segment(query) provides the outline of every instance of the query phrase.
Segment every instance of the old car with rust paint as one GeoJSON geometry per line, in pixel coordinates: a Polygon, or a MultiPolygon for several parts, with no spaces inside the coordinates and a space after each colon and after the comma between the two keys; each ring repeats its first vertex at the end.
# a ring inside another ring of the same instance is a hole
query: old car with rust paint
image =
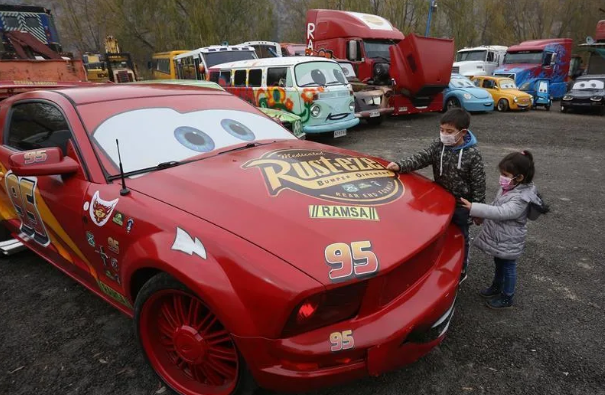
{"type": "Polygon", "coordinates": [[[355,102],[355,115],[359,118],[364,119],[370,124],[381,124],[385,117],[394,112],[394,107],[389,105],[389,99],[392,94],[392,88],[384,85],[372,85],[361,81],[356,75],[352,62],[344,60],[337,60],[343,69],[343,73],[347,79],[353,90],[355,102]]]}
{"type": "Polygon", "coordinates": [[[179,394],[236,394],[256,385],[279,391],[300,391],[333,385],[369,375],[377,375],[418,359],[442,341],[452,319],[462,264],[463,236],[451,222],[456,200],[443,189],[418,174],[400,175],[386,169],[383,159],[299,139],[242,100],[219,90],[170,85],[116,85],[106,86],[34,91],[13,96],[0,103],[0,173],[0,212],[5,231],[0,250],[6,253],[17,251],[20,244],[28,248],[134,320],[134,331],[145,356],[159,377],[179,394]]]}

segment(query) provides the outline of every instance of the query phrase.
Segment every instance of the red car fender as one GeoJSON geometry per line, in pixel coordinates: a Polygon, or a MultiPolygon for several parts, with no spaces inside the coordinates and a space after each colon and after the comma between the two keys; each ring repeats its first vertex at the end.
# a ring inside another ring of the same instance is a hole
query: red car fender
{"type": "Polygon", "coordinates": [[[243,337],[250,336],[277,337],[302,293],[311,289],[322,290],[323,286],[294,267],[243,239],[219,228],[200,221],[201,226],[189,227],[194,228],[206,251],[206,259],[194,254],[190,255],[171,249],[175,239],[175,232],[160,232],[141,238],[127,250],[124,256],[124,278],[127,295],[134,303],[133,295],[143,286],[137,283],[137,277],[143,270],[150,269],[168,273],[195,293],[210,307],[230,332],[237,336],[243,337]],[[150,258],[149,251],[154,251],[158,255],[150,258]],[[202,237],[203,234],[212,234],[213,238],[202,237]],[[201,230],[206,227],[207,233],[201,230]],[[280,272],[278,276],[272,272],[280,272]]]}

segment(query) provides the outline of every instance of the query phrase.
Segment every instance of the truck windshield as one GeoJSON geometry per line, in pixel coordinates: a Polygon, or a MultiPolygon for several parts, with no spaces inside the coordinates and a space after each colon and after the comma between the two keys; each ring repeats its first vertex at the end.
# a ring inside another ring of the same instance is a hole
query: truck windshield
{"type": "Polygon", "coordinates": [[[536,51],[532,52],[528,51],[524,51],[522,52],[512,52],[506,53],[504,63],[507,64],[542,64],[542,57],[543,51],[536,51]]]}
{"type": "Polygon", "coordinates": [[[389,48],[395,43],[390,40],[364,40],[364,45],[366,56],[369,58],[383,58],[390,61],[390,55],[389,48]]]}
{"type": "Polygon", "coordinates": [[[485,61],[487,52],[488,51],[482,50],[478,51],[468,51],[458,52],[456,56],[456,60],[457,62],[464,61],[485,61]]]}
{"type": "Polygon", "coordinates": [[[237,61],[255,59],[256,57],[254,51],[242,51],[239,50],[235,51],[221,51],[205,53],[202,53],[203,58],[204,57],[206,65],[209,68],[219,64],[237,61]]]}
{"type": "Polygon", "coordinates": [[[295,72],[296,82],[299,87],[313,86],[346,85],[348,82],[340,65],[336,62],[322,61],[311,61],[296,65],[294,70],[295,72]]]}

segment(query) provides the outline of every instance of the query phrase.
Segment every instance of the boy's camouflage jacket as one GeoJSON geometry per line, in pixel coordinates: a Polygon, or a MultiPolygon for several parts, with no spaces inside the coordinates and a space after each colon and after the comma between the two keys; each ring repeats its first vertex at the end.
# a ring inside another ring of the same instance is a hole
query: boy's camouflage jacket
{"type": "Polygon", "coordinates": [[[465,137],[465,145],[454,147],[446,147],[439,140],[435,140],[429,147],[408,158],[396,162],[400,167],[400,173],[406,173],[424,168],[432,164],[435,182],[453,194],[457,200],[462,197],[472,202],[485,203],[485,174],[482,156],[476,145],[477,141],[474,135],[469,130],[465,137]]]}

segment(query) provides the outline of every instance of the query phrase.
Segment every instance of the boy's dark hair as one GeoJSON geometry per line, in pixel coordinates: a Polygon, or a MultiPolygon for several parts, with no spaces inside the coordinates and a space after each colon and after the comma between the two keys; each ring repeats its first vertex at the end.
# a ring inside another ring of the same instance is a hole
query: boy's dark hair
{"type": "Polygon", "coordinates": [[[441,118],[440,123],[441,125],[448,124],[455,126],[459,130],[468,129],[470,125],[471,117],[469,113],[465,110],[461,108],[454,108],[447,111],[441,118]]]}
{"type": "Polygon", "coordinates": [[[500,171],[504,171],[515,176],[523,175],[524,179],[520,182],[526,184],[532,182],[535,172],[533,156],[530,151],[526,150],[519,152],[514,152],[507,155],[502,159],[498,166],[500,171]]]}

